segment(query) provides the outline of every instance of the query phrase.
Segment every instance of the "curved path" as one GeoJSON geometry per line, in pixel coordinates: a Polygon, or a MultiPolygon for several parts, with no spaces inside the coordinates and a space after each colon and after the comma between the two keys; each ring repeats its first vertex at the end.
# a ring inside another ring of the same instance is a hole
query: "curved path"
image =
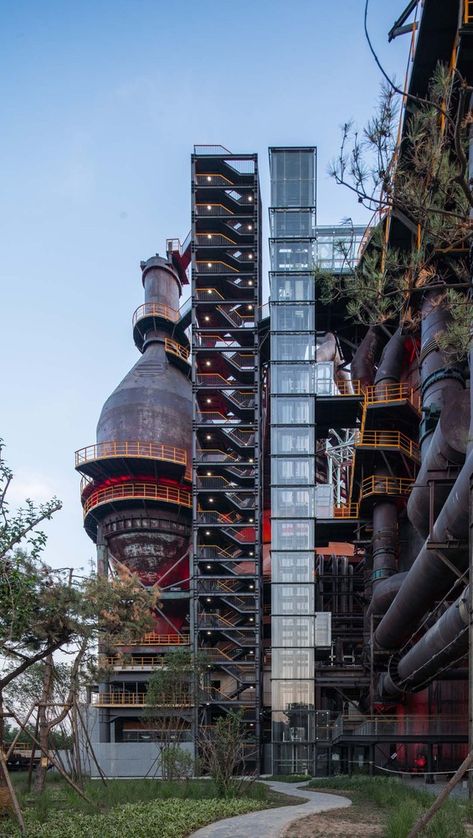
{"type": "Polygon", "coordinates": [[[256,838],[279,838],[290,824],[299,819],[309,815],[334,809],[347,807],[351,805],[351,801],[345,797],[313,791],[306,788],[301,789],[292,783],[272,781],[265,781],[274,791],[282,793],[292,797],[301,797],[301,804],[292,805],[264,810],[221,820],[195,831],[189,838],[256,838]]]}

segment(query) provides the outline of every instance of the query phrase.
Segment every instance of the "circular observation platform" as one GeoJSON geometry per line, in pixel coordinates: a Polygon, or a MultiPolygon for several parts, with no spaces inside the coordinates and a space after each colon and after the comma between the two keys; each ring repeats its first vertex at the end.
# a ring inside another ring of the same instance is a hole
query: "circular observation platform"
{"type": "Polygon", "coordinates": [[[134,342],[139,351],[142,352],[145,341],[146,334],[154,330],[162,329],[164,327],[169,329],[179,342],[185,349],[189,349],[189,341],[185,333],[185,327],[180,325],[181,313],[177,310],[161,303],[150,302],[140,305],[135,311],[132,318],[133,337],[134,342]]]}
{"type": "Polygon", "coordinates": [[[126,475],[145,474],[157,480],[161,475],[191,482],[192,476],[191,464],[186,450],[165,444],[152,442],[111,440],[94,444],[75,451],[75,468],[83,475],[96,481],[104,480],[108,478],[126,475]]]}
{"type": "Polygon", "coordinates": [[[192,492],[189,490],[152,482],[130,480],[132,481],[94,488],[94,482],[87,483],[82,492],[84,527],[91,538],[95,540],[97,533],[97,526],[104,517],[125,507],[129,509],[148,509],[155,506],[170,505],[189,514],[192,509],[192,492]]]}

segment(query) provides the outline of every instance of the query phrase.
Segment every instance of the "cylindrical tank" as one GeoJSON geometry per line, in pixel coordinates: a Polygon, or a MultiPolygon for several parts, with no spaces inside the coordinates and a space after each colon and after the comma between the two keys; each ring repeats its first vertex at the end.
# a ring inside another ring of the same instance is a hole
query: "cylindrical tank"
{"type": "MultiPolygon", "coordinates": [[[[190,490],[183,481],[188,477],[191,461],[192,397],[190,380],[178,359],[165,343],[168,339],[177,344],[176,327],[181,286],[173,266],[166,259],[156,256],[141,264],[145,294],[145,305],[140,312],[143,333],[142,356],[105,402],[97,426],[97,444],[103,448],[108,443],[130,443],[133,452],[139,442],[138,456],[128,459],[123,475],[112,474],[106,481],[107,486],[127,481],[152,487],[167,486],[190,490]],[[186,471],[178,465],[184,456],[187,464],[186,471]]],[[[137,574],[147,584],[161,583],[166,587],[188,579],[188,560],[179,561],[189,547],[191,510],[178,504],[154,502],[151,497],[141,503],[121,501],[108,510],[101,520],[104,535],[111,555],[137,574]]]]}

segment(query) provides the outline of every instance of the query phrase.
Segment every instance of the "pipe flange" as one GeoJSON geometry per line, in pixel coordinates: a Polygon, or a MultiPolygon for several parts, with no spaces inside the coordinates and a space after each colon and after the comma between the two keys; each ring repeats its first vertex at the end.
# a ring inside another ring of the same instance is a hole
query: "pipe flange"
{"type": "Polygon", "coordinates": [[[421,394],[424,398],[425,390],[433,384],[446,379],[450,379],[458,381],[465,387],[465,378],[459,369],[454,367],[443,367],[442,369],[436,370],[428,376],[421,384],[421,394]]]}

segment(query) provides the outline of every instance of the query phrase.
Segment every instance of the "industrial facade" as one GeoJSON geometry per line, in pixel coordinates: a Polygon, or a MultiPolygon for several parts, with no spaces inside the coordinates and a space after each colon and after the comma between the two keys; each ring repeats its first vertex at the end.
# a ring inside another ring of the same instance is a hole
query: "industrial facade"
{"type": "MultiPolygon", "coordinates": [[[[199,733],[234,708],[243,713],[247,768],[279,774],[411,768],[421,752],[428,768],[448,771],[460,763],[468,738],[468,579],[470,482],[472,478],[469,365],[448,362],[438,337],[449,323],[449,312],[428,285],[418,296],[418,328],[405,331],[394,322],[373,328],[350,319],[343,299],[324,302],[315,279],[320,269],[349,278],[370,246],[369,232],[348,222],[331,227],[317,225],[317,155],[315,147],[270,147],[269,258],[269,306],[263,294],[263,219],[257,154],[234,154],[220,146],[196,146],[192,158],[192,228],[187,241],[168,240],[166,255],[141,263],[145,302],[133,316],[133,336],[141,357],[106,403],[98,424],[96,444],[77,452],[86,531],[97,544],[100,572],[131,570],[160,594],[154,630],[133,647],[103,650],[109,672],[91,696],[95,738],[120,752],[160,737],[146,719],[146,687],[151,671],[165,664],[167,650],[182,647],[206,661],[206,674],[198,689],[189,689],[172,713],[181,719],[175,740],[197,752],[199,733]],[[179,297],[190,283],[190,299],[179,308],[179,297]]],[[[452,62],[469,79],[473,17],[469,4],[425,0],[408,91],[424,97],[437,61],[452,62]]],[[[392,245],[407,250],[417,231],[395,214],[378,222],[392,245]]]]}

